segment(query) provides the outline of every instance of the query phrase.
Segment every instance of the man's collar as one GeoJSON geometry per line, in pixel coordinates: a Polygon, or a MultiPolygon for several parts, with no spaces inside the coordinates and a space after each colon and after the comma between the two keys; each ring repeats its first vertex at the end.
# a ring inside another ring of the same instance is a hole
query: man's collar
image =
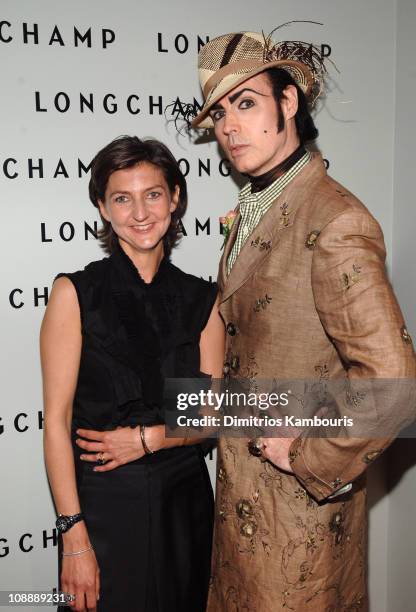
{"type": "Polygon", "coordinates": [[[282,161],[266,172],[258,176],[253,176],[247,175],[248,178],[251,185],[251,192],[254,193],[260,192],[267,188],[277,179],[282,176],[292,168],[305,154],[306,150],[303,144],[300,144],[295,150],[282,161]]]}
{"type": "MultiPolygon", "coordinates": [[[[239,208],[243,217],[247,209],[254,205],[261,206],[266,205],[274,200],[284,188],[312,158],[311,153],[303,149],[303,153],[301,157],[295,157],[296,161],[291,164],[284,174],[280,174],[272,183],[262,190],[258,192],[252,193],[252,183],[249,182],[244,185],[239,194],[239,208]]],[[[298,148],[296,152],[300,150],[298,148]]]]}

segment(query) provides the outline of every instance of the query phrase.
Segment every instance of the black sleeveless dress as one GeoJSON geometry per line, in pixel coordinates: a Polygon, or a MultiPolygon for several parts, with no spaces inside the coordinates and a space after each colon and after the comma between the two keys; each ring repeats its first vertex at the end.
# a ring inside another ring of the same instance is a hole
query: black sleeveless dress
{"type": "MultiPolygon", "coordinates": [[[[74,443],[77,484],[81,507],[100,569],[101,588],[97,611],[105,612],[205,612],[209,577],[213,513],[213,495],[201,445],[196,445],[163,450],[105,473],[93,472],[94,465],[79,460],[80,450],[74,443]]],[[[73,406],[73,441],[77,427],[106,430],[122,426],[153,425],[163,423],[163,378],[200,377],[199,341],[216,297],[215,285],[183,272],[166,259],[162,260],[158,272],[150,285],[143,282],[134,265],[122,249],[118,248],[110,257],[90,264],[83,271],[65,275],[72,281],[76,289],[80,306],[83,339],[78,381],[73,406]]]]}

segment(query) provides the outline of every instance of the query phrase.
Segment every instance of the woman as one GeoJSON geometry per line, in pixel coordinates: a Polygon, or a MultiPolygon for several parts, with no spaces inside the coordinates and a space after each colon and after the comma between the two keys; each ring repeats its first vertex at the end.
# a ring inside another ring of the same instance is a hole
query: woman
{"type": "Polygon", "coordinates": [[[101,150],[93,160],[89,189],[91,202],[98,208],[104,225],[100,236],[111,256],[88,265],[83,271],[59,276],[54,284],[40,334],[45,406],[45,456],[50,483],[58,515],[57,527],[62,536],[61,590],[68,594],[72,610],[97,610],[101,612],[203,612],[207,593],[213,512],[211,487],[202,451],[196,440],[165,438],[163,420],[163,381],[165,377],[220,376],[223,356],[224,330],[215,302],[216,286],[179,270],[167,258],[179,237],[179,222],[186,208],[186,182],[171,152],[156,140],[141,141],[135,137],[120,137],[101,150]],[[108,449],[85,456],[75,442],[79,428],[95,430],[102,438],[88,450],[108,449]],[[111,457],[111,441],[116,439],[118,451],[123,440],[122,459],[111,457]]]}

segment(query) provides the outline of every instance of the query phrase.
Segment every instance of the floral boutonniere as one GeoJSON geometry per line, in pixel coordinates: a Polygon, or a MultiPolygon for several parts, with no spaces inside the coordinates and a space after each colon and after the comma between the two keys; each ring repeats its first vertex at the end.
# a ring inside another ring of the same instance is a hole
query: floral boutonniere
{"type": "Polygon", "coordinates": [[[224,241],[222,245],[221,250],[223,249],[229,237],[231,230],[233,224],[237,214],[234,210],[230,210],[225,216],[221,216],[219,219],[221,225],[222,231],[224,237],[224,241]]]}

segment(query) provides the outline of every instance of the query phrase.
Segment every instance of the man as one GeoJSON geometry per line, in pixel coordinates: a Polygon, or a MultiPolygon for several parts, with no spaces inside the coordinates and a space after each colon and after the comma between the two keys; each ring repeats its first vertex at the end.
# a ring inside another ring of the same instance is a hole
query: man
{"type": "MultiPolygon", "coordinates": [[[[322,92],[324,68],[314,47],[290,42],[275,45],[262,35],[248,32],[226,34],[208,42],[199,53],[199,75],[206,103],[193,122],[194,127],[213,128],[219,144],[234,167],[250,179],[240,193],[237,213],[224,249],[219,271],[220,309],[227,331],[224,375],[249,379],[347,379],[412,379],[415,375],[415,361],[412,343],[384,269],[385,249],[380,227],[365,207],[346,189],[327,176],[321,155],[309,153],[303,145],[318,135],[307,106],[322,92]]],[[[382,452],[391,439],[299,437],[219,440],[216,516],[209,612],[341,611],[366,610],[366,533],[365,468],[382,452]]],[[[346,393],[335,398],[341,414],[346,407],[355,418],[360,415],[360,399],[346,393]]]]}

